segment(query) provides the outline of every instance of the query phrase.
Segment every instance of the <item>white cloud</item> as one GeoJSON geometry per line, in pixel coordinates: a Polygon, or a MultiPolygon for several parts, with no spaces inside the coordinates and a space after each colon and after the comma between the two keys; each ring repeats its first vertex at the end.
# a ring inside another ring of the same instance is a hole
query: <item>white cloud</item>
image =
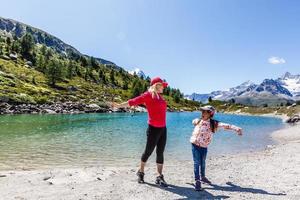
{"type": "Polygon", "coordinates": [[[273,57],[275,56],[271,57],[268,59],[268,62],[271,64],[282,64],[286,63],[285,59],[278,57],[273,57]]]}

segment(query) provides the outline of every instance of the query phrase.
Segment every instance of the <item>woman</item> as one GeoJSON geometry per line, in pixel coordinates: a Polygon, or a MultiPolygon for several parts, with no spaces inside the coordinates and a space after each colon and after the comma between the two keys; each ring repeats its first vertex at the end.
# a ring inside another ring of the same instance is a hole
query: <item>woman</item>
{"type": "Polygon", "coordinates": [[[164,160],[164,155],[163,155],[166,143],[167,137],[166,119],[167,103],[162,96],[163,90],[169,85],[158,77],[151,79],[150,89],[149,87],[148,91],[137,97],[129,100],[126,102],[117,105],[115,106],[119,108],[133,106],[141,105],[142,104],[146,106],[148,113],[147,143],[143,154],[142,155],[141,160],[140,167],[137,173],[138,179],[138,183],[144,183],[144,171],[145,165],[149,157],[152,153],[155,147],[157,156],[156,158],[157,168],[158,175],[155,183],[167,188],[167,184],[162,173],[164,160]]]}

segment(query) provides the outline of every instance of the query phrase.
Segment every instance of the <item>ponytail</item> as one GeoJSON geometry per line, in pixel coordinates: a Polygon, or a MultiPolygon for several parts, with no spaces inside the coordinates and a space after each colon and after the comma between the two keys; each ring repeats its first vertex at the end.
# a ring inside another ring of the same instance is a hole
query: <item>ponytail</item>
{"type": "Polygon", "coordinates": [[[210,121],[210,127],[212,132],[215,133],[217,130],[219,121],[215,120],[211,118],[210,121]]]}

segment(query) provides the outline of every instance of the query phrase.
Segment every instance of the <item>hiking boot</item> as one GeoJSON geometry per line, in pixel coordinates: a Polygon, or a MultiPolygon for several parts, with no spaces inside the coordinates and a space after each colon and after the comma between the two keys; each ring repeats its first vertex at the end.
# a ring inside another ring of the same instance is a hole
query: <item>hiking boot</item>
{"type": "Polygon", "coordinates": [[[145,176],[144,172],[142,172],[138,171],[136,175],[138,176],[138,183],[144,183],[144,174],[145,176]]]}
{"type": "Polygon", "coordinates": [[[210,182],[206,177],[201,177],[201,181],[204,183],[209,184],[211,184],[211,180],[210,182]]]}
{"type": "Polygon", "coordinates": [[[164,179],[164,177],[165,176],[161,175],[157,177],[155,183],[163,187],[168,187],[168,185],[164,179]]]}
{"type": "Polygon", "coordinates": [[[201,191],[202,190],[201,185],[201,181],[200,180],[196,180],[195,185],[195,191],[201,191]]]}

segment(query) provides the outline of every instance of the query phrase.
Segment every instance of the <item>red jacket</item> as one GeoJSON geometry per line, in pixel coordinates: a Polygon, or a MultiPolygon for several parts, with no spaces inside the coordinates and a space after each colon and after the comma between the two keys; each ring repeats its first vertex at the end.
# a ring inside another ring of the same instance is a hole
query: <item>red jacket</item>
{"type": "Polygon", "coordinates": [[[141,95],[128,101],[129,106],[135,106],[143,104],[145,105],[148,111],[148,124],[149,124],[155,127],[165,127],[166,125],[166,119],[167,103],[160,94],[158,99],[156,96],[153,98],[152,99],[152,95],[150,92],[146,92],[141,95]]]}

